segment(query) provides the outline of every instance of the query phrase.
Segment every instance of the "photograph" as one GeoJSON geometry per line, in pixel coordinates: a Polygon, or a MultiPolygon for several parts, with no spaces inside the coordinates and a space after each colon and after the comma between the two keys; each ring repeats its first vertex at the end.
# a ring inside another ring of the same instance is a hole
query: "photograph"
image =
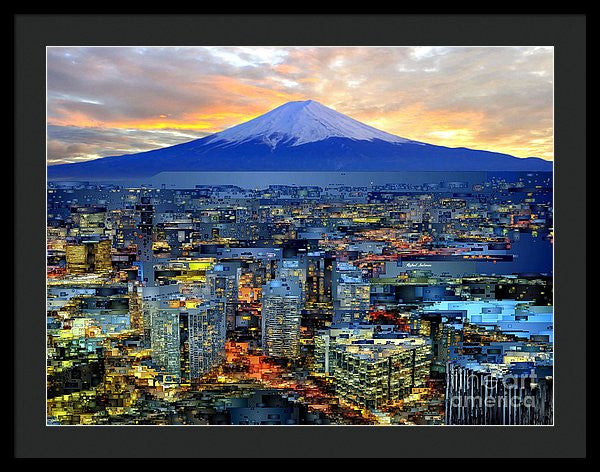
{"type": "Polygon", "coordinates": [[[56,426],[270,426],[476,426],[553,425],[554,333],[553,272],[554,47],[543,44],[536,46],[52,46],[46,48],[46,161],[47,165],[46,240],[46,379],[47,425],[56,426]]]}

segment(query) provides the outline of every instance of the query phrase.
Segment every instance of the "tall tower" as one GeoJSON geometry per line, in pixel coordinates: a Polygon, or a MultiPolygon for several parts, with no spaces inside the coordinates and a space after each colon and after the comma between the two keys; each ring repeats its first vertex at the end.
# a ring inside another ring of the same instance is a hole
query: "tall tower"
{"type": "Polygon", "coordinates": [[[300,284],[275,279],[263,287],[262,324],[262,345],[265,355],[276,357],[295,358],[300,354],[301,296],[300,291],[300,284]]]}
{"type": "Polygon", "coordinates": [[[230,332],[235,329],[236,307],[238,300],[238,284],[241,271],[238,263],[222,263],[216,265],[214,268],[206,273],[206,298],[211,301],[222,305],[225,313],[227,331],[230,332]]]}
{"type": "Polygon", "coordinates": [[[152,247],[153,243],[154,213],[154,209],[149,196],[142,196],[140,199],[140,204],[136,205],[136,209],[138,217],[138,224],[137,226],[138,232],[137,236],[138,260],[140,264],[140,273],[141,281],[145,284],[154,285],[153,259],[154,259],[152,247]]]}

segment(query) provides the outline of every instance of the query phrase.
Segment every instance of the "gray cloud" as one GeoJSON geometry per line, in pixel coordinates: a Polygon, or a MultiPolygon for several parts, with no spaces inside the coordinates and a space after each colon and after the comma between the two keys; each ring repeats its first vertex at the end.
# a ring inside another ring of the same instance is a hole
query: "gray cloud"
{"type": "Polygon", "coordinates": [[[47,131],[47,155],[48,163],[54,164],[72,162],[107,156],[146,151],[177,144],[199,138],[205,135],[204,133],[166,129],[158,131],[149,131],[133,129],[108,129],[97,127],[87,127],[59,126],[49,125],[47,131]]]}

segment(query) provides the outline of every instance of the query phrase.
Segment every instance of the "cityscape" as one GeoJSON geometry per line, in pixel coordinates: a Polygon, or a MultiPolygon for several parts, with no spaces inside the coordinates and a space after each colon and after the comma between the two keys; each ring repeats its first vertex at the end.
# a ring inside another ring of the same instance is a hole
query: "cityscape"
{"type": "MultiPolygon", "coordinates": [[[[249,56],[278,58],[274,68],[301,84],[299,75],[289,75],[296,51],[218,49],[141,51],[135,48],[56,48],[48,48],[49,99],[47,210],[47,425],[153,425],[157,426],[248,425],[396,426],[553,425],[553,167],[539,129],[530,130],[539,157],[531,157],[532,148],[520,143],[515,156],[504,148],[485,152],[475,143],[426,142],[414,131],[410,138],[400,137],[389,125],[385,131],[341,111],[345,102],[302,91],[303,96],[281,97],[272,104],[261,92],[255,100],[263,110],[221,127],[220,117],[234,114],[212,111],[216,129],[182,131],[173,121],[161,128],[127,124],[118,132],[120,152],[89,136],[92,131],[114,143],[117,133],[80,118],[101,108],[107,99],[77,90],[69,99],[60,86],[78,88],[75,79],[64,79],[67,58],[77,73],[86,56],[94,56],[97,74],[108,61],[111,70],[137,70],[129,66],[142,55],[210,54],[214,69],[224,61],[247,72],[249,56]],[[150,147],[141,149],[134,134],[159,133],[150,147]],[[82,122],[76,125],[57,118],[66,110],[82,122]],[[82,108],[69,108],[68,99],[82,108]]],[[[423,69],[445,70],[445,61],[485,61],[497,53],[503,62],[514,49],[516,68],[552,57],[552,50],[529,48],[471,48],[428,49],[391,47],[368,51],[373,56],[399,54],[397,61],[415,61],[423,69]]],[[[369,60],[351,48],[335,48],[319,61],[345,59],[348,70],[369,60]]],[[[552,67],[533,71],[530,76],[551,84],[552,67]]],[[[505,124],[515,111],[506,103],[505,124]]],[[[325,54],[318,48],[301,56],[325,54]]],[[[503,90],[500,103],[512,101],[503,90]]],[[[552,104],[552,92],[542,100],[552,104]]]]}

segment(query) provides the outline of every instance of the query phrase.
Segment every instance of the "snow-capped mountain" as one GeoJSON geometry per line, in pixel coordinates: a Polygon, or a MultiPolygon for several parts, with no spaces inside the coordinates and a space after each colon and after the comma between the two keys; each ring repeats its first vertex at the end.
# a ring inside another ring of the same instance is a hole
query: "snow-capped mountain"
{"type": "Polygon", "coordinates": [[[451,148],[413,141],[375,129],[314,101],[313,100],[288,103],[249,121],[206,137],[173,146],[135,154],[107,157],[79,163],[48,166],[48,179],[120,179],[151,176],[163,172],[248,171],[342,171],[346,172],[367,171],[552,171],[552,163],[538,158],[518,158],[505,154],[461,148],[451,148]]]}
{"type": "Polygon", "coordinates": [[[272,148],[276,148],[279,143],[295,146],[323,140],[334,137],[367,141],[380,140],[392,143],[405,143],[409,140],[375,129],[312,100],[289,102],[274,109],[269,112],[249,121],[215,134],[208,142],[212,143],[220,141],[232,142],[239,144],[255,140],[263,142],[272,148]]]}

